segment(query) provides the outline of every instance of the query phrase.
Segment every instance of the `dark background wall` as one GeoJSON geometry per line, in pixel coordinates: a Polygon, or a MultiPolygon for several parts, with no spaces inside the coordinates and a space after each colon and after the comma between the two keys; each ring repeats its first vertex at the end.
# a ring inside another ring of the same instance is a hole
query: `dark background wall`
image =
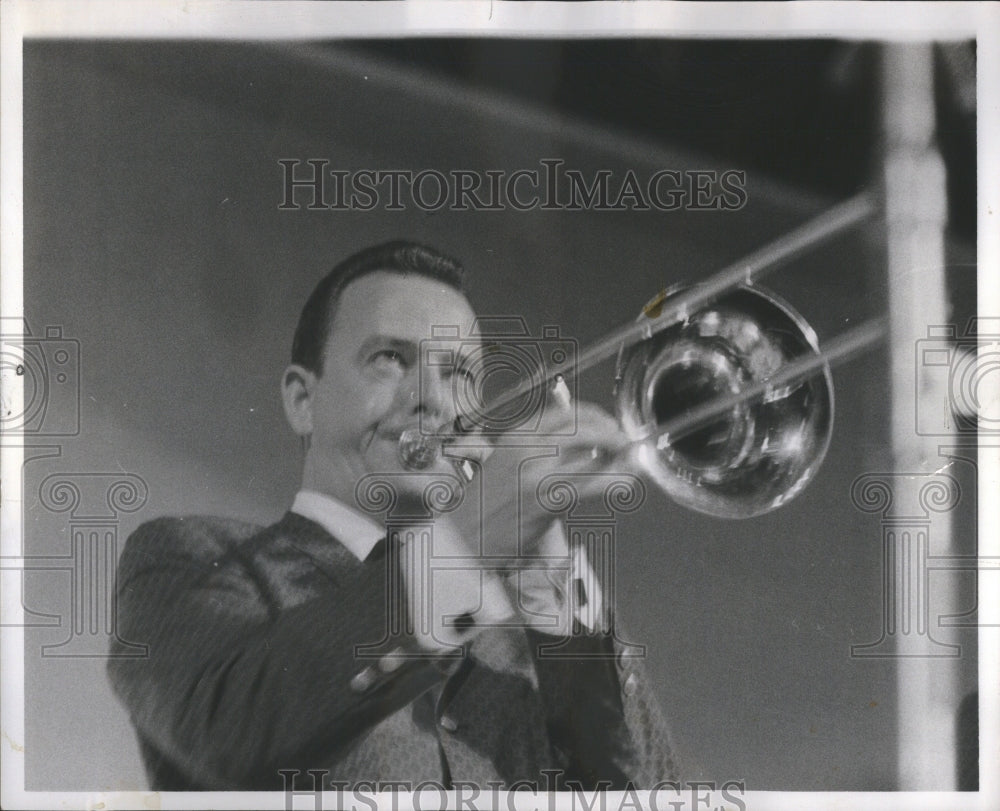
{"type": "MultiPolygon", "coordinates": [[[[701,279],[868,183],[875,165],[874,82],[864,53],[845,92],[826,86],[828,105],[794,107],[819,91],[794,73],[837,52],[833,43],[771,43],[733,63],[684,43],[660,44],[655,59],[688,68],[642,84],[632,43],[596,47],[543,42],[439,47],[405,42],[260,48],[236,43],[38,42],[25,44],[25,317],[36,334],[53,324],[80,345],[80,435],[25,454],[25,545],[29,555],[65,555],[69,548],[67,516],[42,507],[37,488],[50,473],[131,472],[148,485],[148,501],[117,525],[120,544],[136,524],[161,514],[213,513],[269,522],[283,513],[296,489],[301,456],[281,414],[277,387],[299,308],[316,280],[336,261],[361,246],[398,235],[421,240],[459,256],[472,272],[472,302],[482,314],[520,314],[535,335],[551,324],[584,345],[635,316],[645,300],[668,283],[701,279]],[[339,169],[532,169],[550,157],[582,170],[745,169],[748,204],[736,212],[458,211],[282,211],[282,159],[324,158],[339,169]],[[737,104],[749,66],[786,92],[737,104]],[[836,105],[855,113],[826,128],[818,118],[836,105]],[[768,106],[789,111],[782,120],[765,116],[768,106]],[[659,102],[667,118],[641,114],[659,102]]],[[[657,493],[619,525],[619,610],[629,635],[648,644],[649,665],[693,777],[745,780],[752,789],[891,790],[895,784],[896,673],[891,660],[852,660],[849,645],[877,640],[882,625],[881,548],[878,518],[853,508],[849,486],[863,472],[888,469],[886,357],[880,349],[836,369],[837,417],[829,456],[813,485],[788,507],[760,518],[730,523],[681,509],[657,493]]],[[[41,657],[38,651],[67,637],[65,625],[27,633],[27,758],[30,789],[139,789],[145,782],[128,719],[109,692],[100,658],[41,657]]],[[[886,307],[878,223],[837,238],[765,282],[798,308],[823,340],[886,307]]],[[[69,577],[51,572],[27,575],[27,607],[40,614],[67,615],[69,577]]],[[[974,258],[955,241],[950,279],[957,319],[975,300],[974,258]]],[[[611,408],[612,365],[606,363],[580,380],[581,396],[611,408]]],[[[971,551],[976,502],[970,470],[959,470],[965,497],[959,515],[961,546],[971,551]]],[[[974,638],[963,637],[963,692],[975,684],[974,638]]],[[[963,581],[959,609],[972,607],[971,580],[963,581]]]]}

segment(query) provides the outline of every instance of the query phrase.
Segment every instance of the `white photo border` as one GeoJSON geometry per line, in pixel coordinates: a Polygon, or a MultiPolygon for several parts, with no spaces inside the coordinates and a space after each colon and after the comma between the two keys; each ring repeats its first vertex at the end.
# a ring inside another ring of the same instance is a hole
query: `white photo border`
{"type": "MultiPolygon", "coordinates": [[[[977,210],[978,312],[983,317],[996,313],[1000,303],[1000,148],[1000,4],[990,3],[903,2],[678,3],[668,2],[514,3],[467,0],[428,2],[289,2],[262,0],[69,0],[30,2],[11,0],[0,4],[2,71],[0,75],[0,249],[2,253],[2,316],[19,318],[23,315],[22,86],[22,42],[29,38],[284,40],[418,36],[537,37],[787,38],[813,36],[892,41],[975,39],[977,43],[978,199],[977,210]]],[[[16,626],[23,618],[19,572],[2,571],[2,803],[3,808],[286,808],[284,794],[171,792],[39,792],[25,791],[23,629],[16,626]]],[[[978,792],[888,792],[884,793],[748,792],[744,796],[747,809],[908,808],[939,809],[1000,807],[1000,771],[987,767],[1000,762],[1000,690],[980,690],[980,787],[978,792]]],[[[20,487],[23,449],[2,446],[2,556],[12,560],[22,553],[20,487]]],[[[979,684],[1000,684],[1000,629],[979,628],[979,684]]],[[[1000,557],[1000,547],[995,500],[985,499],[979,518],[980,555],[1000,557]]],[[[979,461],[979,493],[1000,492],[1000,456],[982,452],[979,461]]],[[[980,570],[979,611],[994,617],[1000,613],[1000,593],[989,590],[980,570]]],[[[379,796],[380,807],[414,808],[413,796],[379,796]]],[[[529,796],[503,795],[509,808],[535,807],[538,801],[529,796]]],[[[620,793],[608,793],[606,807],[617,808],[632,801],[620,793]]],[[[548,797],[542,808],[571,807],[568,796],[548,797]]],[[[16,386],[4,392],[16,408],[23,394],[16,386]]]]}

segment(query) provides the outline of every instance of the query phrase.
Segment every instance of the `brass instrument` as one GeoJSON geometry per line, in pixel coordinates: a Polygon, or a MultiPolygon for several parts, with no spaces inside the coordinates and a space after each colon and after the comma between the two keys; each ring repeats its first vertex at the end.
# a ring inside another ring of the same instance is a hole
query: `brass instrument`
{"type": "MultiPolygon", "coordinates": [[[[773,388],[762,397],[737,399],[723,412],[682,434],[667,428],[702,405],[737,397],[752,385],[770,380],[793,360],[819,356],[818,342],[812,329],[792,308],[772,293],[743,285],[649,339],[622,350],[618,359],[615,390],[616,412],[625,432],[634,440],[644,440],[636,457],[643,471],[673,499],[700,512],[725,517],[746,517],[769,511],[799,493],[816,472],[828,446],[833,424],[833,385],[826,359],[809,377],[773,388]]],[[[649,302],[639,319],[648,318],[649,308],[663,307],[664,293],[649,302]]]]}
{"type": "MultiPolygon", "coordinates": [[[[581,353],[571,367],[547,369],[546,376],[513,388],[489,403],[494,412],[545,385],[550,387],[616,353],[615,397],[617,418],[636,448],[630,456],[655,483],[680,504],[710,515],[729,518],[750,517],[768,512],[792,500],[814,477],[828,448],[833,424],[834,400],[830,366],[881,340],[886,330],[881,320],[870,321],[843,334],[820,350],[814,330],[784,300],[752,284],[757,276],[874,213],[874,205],[866,194],[840,205],[694,287],[665,289],[646,304],[636,321],[614,331],[581,353]]],[[[424,469],[434,462],[450,435],[465,432],[460,417],[450,434],[427,435],[413,429],[400,438],[400,461],[409,469],[424,469]]]]}

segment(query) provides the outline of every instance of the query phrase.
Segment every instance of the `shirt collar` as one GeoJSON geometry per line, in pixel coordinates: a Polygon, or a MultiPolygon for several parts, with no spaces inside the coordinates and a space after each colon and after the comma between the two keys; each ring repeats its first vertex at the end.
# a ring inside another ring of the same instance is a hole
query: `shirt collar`
{"type": "Polygon", "coordinates": [[[360,561],[364,561],[378,542],[385,536],[385,529],[369,518],[329,495],[311,490],[300,490],[297,494],[290,511],[317,523],[344,546],[360,561]]]}

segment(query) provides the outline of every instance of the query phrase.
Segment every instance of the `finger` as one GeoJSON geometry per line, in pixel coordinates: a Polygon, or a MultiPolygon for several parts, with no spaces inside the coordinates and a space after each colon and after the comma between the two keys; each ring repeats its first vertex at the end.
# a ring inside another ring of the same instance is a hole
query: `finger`
{"type": "Polygon", "coordinates": [[[557,375],[553,383],[548,390],[548,403],[550,408],[560,411],[569,412],[572,408],[572,397],[563,375],[557,375]]]}
{"type": "Polygon", "coordinates": [[[567,474],[586,474],[631,469],[631,464],[628,460],[629,446],[612,448],[593,445],[576,447],[561,452],[558,460],[553,463],[560,473],[567,474]]]}
{"type": "Polygon", "coordinates": [[[538,425],[537,434],[571,435],[582,430],[590,430],[594,432],[607,431],[617,431],[617,421],[603,409],[591,403],[574,401],[570,407],[565,409],[559,407],[546,409],[538,425]]]}
{"type": "Polygon", "coordinates": [[[578,414],[547,415],[537,429],[529,434],[503,435],[497,438],[497,446],[519,445],[527,441],[542,442],[559,446],[559,457],[588,453],[594,448],[607,455],[613,455],[625,449],[631,442],[616,420],[601,409],[589,404],[578,404],[584,406],[578,414]]]}
{"type": "Polygon", "coordinates": [[[480,463],[489,458],[494,449],[494,443],[481,435],[468,434],[470,435],[459,435],[447,441],[442,447],[442,454],[447,458],[461,458],[480,463]]]}
{"type": "Polygon", "coordinates": [[[386,674],[394,672],[406,663],[406,656],[404,651],[401,647],[397,647],[382,657],[378,661],[378,668],[381,672],[386,674]]]}
{"type": "Polygon", "coordinates": [[[562,451],[568,452],[583,448],[595,447],[612,452],[616,452],[631,444],[630,438],[615,422],[609,424],[591,425],[580,426],[572,435],[559,438],[558,443],[562,451]]]}

